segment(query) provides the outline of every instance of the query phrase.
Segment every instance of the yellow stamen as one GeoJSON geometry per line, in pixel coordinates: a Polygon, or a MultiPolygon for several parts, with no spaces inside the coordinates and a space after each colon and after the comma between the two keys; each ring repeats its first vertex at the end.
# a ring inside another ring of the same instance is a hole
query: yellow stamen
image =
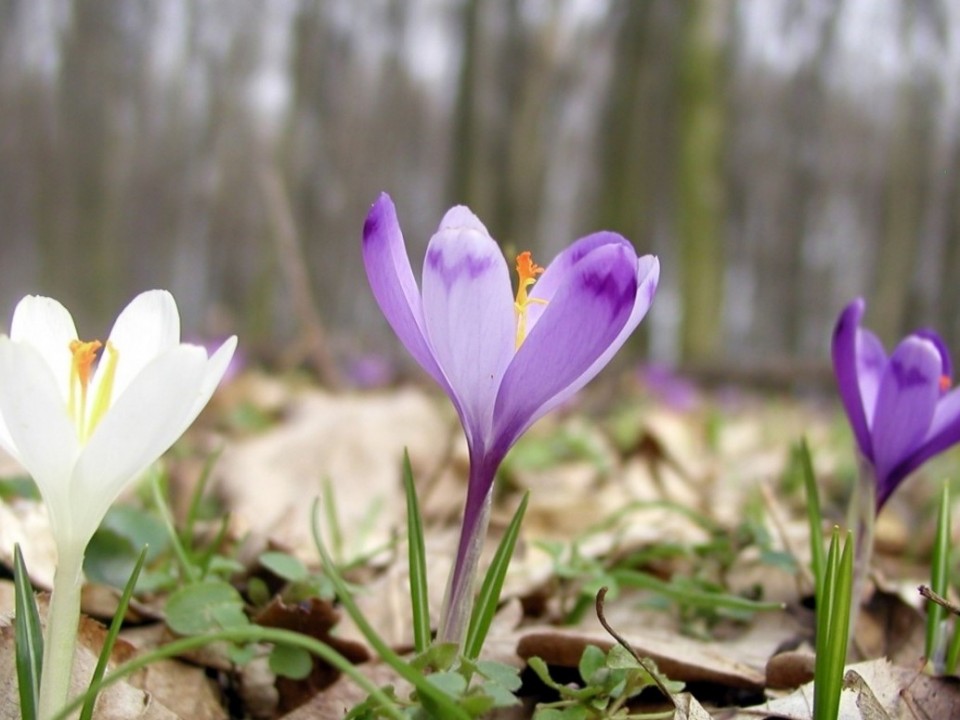
{"type": "Polygon", "coordinates": [[[517,256],[516,268],[519,280],[515,303],[515,309],[517,317],[516,350],[520,347],[526,336],[526,315],[527,307],[530,303],[547,304],[546,300],[528,297],[528,288],[534,284],[537,276],[543,273],[544,269],[533,262],[530,251],[524,251],[517,256]]]}
{"type": "MultiPolygon", "coordinates": [[[[119,354],[114,345],[108,341],[105,348],[106,362],[102,377],[98,386],[90,416],[87,430],[88,436],[92,433],[110,405],[119,354]]],[[[101,362],[105,361],[101,357],[101,362]]]]}
{"type": "Polygon", "coordinates": [[[69,346],[72,356],[68,403],[68,411],[77,429],[78,438],[84,442],[88,439],[110,405],[118,357],[117,349],[108,341],[106,348],[106,366],[98,386],[91,413],[87,415],[87,394],[98,352],[104,345],[98,341],[85,342],[78,340],[72,340],[69,346]]]}

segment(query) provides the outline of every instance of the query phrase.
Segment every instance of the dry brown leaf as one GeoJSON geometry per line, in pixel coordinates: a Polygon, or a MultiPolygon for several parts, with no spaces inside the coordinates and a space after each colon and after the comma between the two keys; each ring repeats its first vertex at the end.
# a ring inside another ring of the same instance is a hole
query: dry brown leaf
{"type": "MultiPolygon", "coordinates": [[[[708,682],[739,689],[758,690],[763,688],[765,679],[763,670],[745,664],[724,654],[724,645],[700,643],[678,635],[668,639],[631,634],[625,637],[639,656],[652,659],[662,673],[671,679],[687,682],[708,682]]],[[[573,631],[548,629],[528,632],[521,637],[517,649],[517,654],[523,659],[538,656],[550,665],[576,668],[586,646],[595,645],[606,652],[615,643],[607,634],[590,634],[573,631]]]]}
{"type": "Polygon", "coordinates": [[[403,449],[408,448],[416,475],[430,473],[441,459],[447,426],[435,400],[420,391],[410,389],[383,394],[328,395],[319,391],[304,392],[294,401],[286,420],[264,433],[230,444],[215,467],[217,486],[237,524],[236,535],[249,531],[267,537],[305,559],[314,559],[316,554],[310,530],[310,508],[312,500],[320,495],[324,479],[329,478],[334,492],[339,521],[344,533],[348,554],[357,554],[384,545],[402,516],[404,507],[400,471],[403,449]],[[360,538],[358,530],[379,506],[379,510],[368,536],[360,538]]]}

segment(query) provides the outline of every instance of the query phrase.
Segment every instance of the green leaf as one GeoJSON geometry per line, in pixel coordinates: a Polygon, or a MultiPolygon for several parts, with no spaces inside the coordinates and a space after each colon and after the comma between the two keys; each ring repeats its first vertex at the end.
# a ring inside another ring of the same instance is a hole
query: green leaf
{"type": "Polygon", "coordinates": [[[579,673],[584,682],[588,684],[591,683],[592,679],[598,671],[605,667],[606,663],[606,657],[603,651],[598,647],[594,645],[587,645],[582,654],[578,666],[579,673]]]}
{"type": "Polygon", "coordinates": [[[15,543],[14,550],[15,615],[14,624],[17,670],[21,715],[24,720],[36,720],[39,706],[39,691],[43,653],[43,640],[38,612],[33,591],[19,545],[15,543]]]}
{"type": "Polygon", "coordinates": [[[822,526],[822,516],[819,499],[819,494],[809,446],[804,438],[794,450],[795,457],[800,466],[806,492],[806,503],[811,545],[811,563],[814,580],[817,608],[821,607],[819,597],[822,585],[822,580],[825,569],[825,557],[822,526]]]}
{"type": "Polygon", "coordinates": [[[522,685],[522,681],[520,677],[518,668],[508,664],[487,660],[480,660],[475,663],[476,671],[490,681],[494,682],[512,692],[520,689],[522,685]]]}
{"type": "Polygon", "coordinates": [[[427,679],[430,684],[438,688],[448,695],[454,698],[459,698],[465,692],[467,685],[467,680],[459,673],[455,671],[443,671],[430,674],[427,679]]]}
{"type": "MultiPolygon", "coordinates": [[[[931,562],[931,589],[940,596],[946,596],[950,561],[951,519],[950,496],[949,484],[944,482],[940,498],[937,527],[931,562]]],[[[925,655],[927,659],[939,662],[944,658],[946,634],[944,625],[945,609],[938,604],[927,600],[926,609],[925,655]]],[[[939,666],[938,671],[944,668],[939,666]]]]}
{"type": "Polygon", "coordinates": [[[648,675],[646,669],[641,667],[636,658],[627,649],[617,644],[611,647],[606,659],[606,666],[612,669],[625,669],[632,670],[641,669],[643,673],[648,675]]]}
{"type": "Polygon", "coordinates": [[[529,501],[529,491],[523,498],[503,536],[484,578],[468,628],[463,653],[465,657],[472,660],[478,658],[495,614],[506,575],[519,535],[520,527],[529,501]]]}
{"type": "MultiPolygon", "coordinates": [[[[103,643],[97,664],[91,677],[89,685],[93,687],[103,678],[115,643],[123,624],[123,620],[138,581],[139,576],[149,551],[148,547],[144,546],[141,550],[136,563],[129,577],[119,600],[117,609],[103,643]]],[[[85,699],[79,720],[91,720],[93,714],[97,693],[93,693],[85,699]]]]}
{"type": "Polygon", "coordinates": [[[403,480],[406,497],[410,596],[412,607],[413,635],[416,653],[421,653],[430,645],[431,635],[425,547],[421,515],[408,453],[405,448],[403,462],[403,480]]]}
{"type": "Polygon", "coordinates": [[[280,552],[265,552],[259,556],[258,561],[260,565],[274,574],[283,579],[292,582],[302,581],[306,579],[309,574],[307,569],[299,559],[291,555],[280,552]]]}
{"type": "Polygon", "coordinates": [[[165,609],[167,625],[175,632],[181,635],[196,635],[223,628],[227,629],[248,624],[249,620],[243,612],[243,599],[232,585],[218,580],[207,580],[184,586],[170,595],[165,609]]]}
{"type": "Polygon", "coordinates": [[[309,652],[303,648],[286,645],[274,645],[269,657],[269,667],[276,675],[296,680],[301,680],[305,678],[312,672],[313,662],[309,652]]]}

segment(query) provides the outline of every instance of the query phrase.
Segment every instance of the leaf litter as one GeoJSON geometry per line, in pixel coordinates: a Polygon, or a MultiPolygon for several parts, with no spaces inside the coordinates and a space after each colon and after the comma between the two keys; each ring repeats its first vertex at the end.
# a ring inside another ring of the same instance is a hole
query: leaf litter
{"type": "MultiPolygon", "coordinates": [[[[811,717],[813,613],[805,605],[812,587],[804,573],[809,553],[802,491],[789,474],[789,446],[802,435],[809,438],[827,511],[839,520],[853,467],[850,439],[833,405],[731,393],[703,394],[683,409],[648,402],[628,380],[615,391],[621,401],[590,405],[599,392],[542,421],[518,444],[503,466],[490,523],[492,549],[524,492],[531,491],[529,508],[484,656],[523,670],[525,704],[489,717],[531,717],[535,703],[553,696],[528,673],[529,658],[539,657],[558,678],[576,669],[589,645],[607,653],[616,643],[589,610],[598,587],[608,585],[607,618],[639,653],[686,690],[673,696],[675,718],[811,717]],[[783,602],[783,609],[756,609],[730,600],[783,602]]],[[[209,485],[210,519],[197,522],[198,546],[216,537],[219,515],[230,513],[219,553],[252,618],[337,642],[377,686],[393,685],[401,695],[406,685],[376,658],[349,619],[341,619],[326,592],[310,532],[309,505],[328,481],[333,516],[322,527],[368,621],[401,653],[412,649],[399,461],[405,447],[410,454],[426,526],[431,621],[436,624],[465,488],[466,450],[449,407],[437,397],[410,387],[394,391],[334,395],[264,375],[233,383],[167,463],[171,501],[182,524],[205,453],[223,446],[209,485]],[[295,557],[304,571],[284,568],[283,556],[295,557]]],[[[923,616],[909,588],[924,580],[925,538],[905,530],[929,515],[933,490],[918,476],[881,516],[877,529],[876,590],[861,614],[854,641],[865,662],[847,666],[840,716],[855,718],[947,717],[960,700],[957,680],[921,674],[923,616]]],[[[241,668],[223,646],[150,667],[100,702],[95,717],[219,718],[238,714],[260,718],[340,718],[366,694],[351,681],[316,661],[305,680],[277,676],[263,651],[241,668]]],[[[0,562],[11,568],[13,543],[21,543],[36,588],[49,588],[55,559],[42,505],[18,492],[0,494],[0,562]]],[[[160,620],[170,590],[161,574],[151,590],[138,596],[116,651],[117,659],[163,644],[174,637],[160,620]]],[[[17,717],[9,600],[4,601],[0,634],[1,717],[17,717]]],[[[108,621],[116,591],[89,581],[84,594],[84,612],[108,621]]],[[[85,617],[79,655],[94,657],[102,626],[85,617]]],[[[956,470],[950,454],[918,474],[927,478],[956,470]]],[[[664,702],[645,693],[630,701],[635,713],[664,702]]],[[[22,474],[4,458],[9,488],[22,474]]],[[[124,501],[149,511],[141,493],[124,501]]],[[[78,673],[93,669],[81,660],[78,673]]]]}

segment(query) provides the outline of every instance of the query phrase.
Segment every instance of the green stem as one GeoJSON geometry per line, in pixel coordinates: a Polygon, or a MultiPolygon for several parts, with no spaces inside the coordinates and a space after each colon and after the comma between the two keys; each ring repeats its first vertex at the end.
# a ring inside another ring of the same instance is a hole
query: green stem
{"type": "Polygon", "coordinates": [[[40,689],[39,720],[49,720],[67,700],[71,681],[76,640],[80,614],[80,604],[82,581],[81,575],[85,547],[64,547],[62,543],[58,550],[58,561],[55,573],[53,590],[48,611],[40,689]]]}

